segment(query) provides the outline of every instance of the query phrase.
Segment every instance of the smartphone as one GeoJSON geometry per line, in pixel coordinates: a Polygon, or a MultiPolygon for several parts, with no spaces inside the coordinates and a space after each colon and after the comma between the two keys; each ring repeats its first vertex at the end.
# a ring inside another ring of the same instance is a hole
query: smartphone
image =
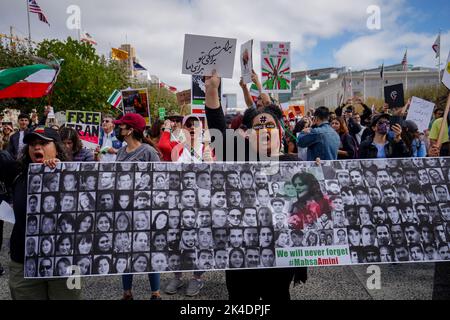
{"type": "Polygon", "coordinates": [[[390,121],[390,125],[391,127],[397,124],[401,125],[403,122],[403,117],[399,116],[391,116],[390,121]]]}

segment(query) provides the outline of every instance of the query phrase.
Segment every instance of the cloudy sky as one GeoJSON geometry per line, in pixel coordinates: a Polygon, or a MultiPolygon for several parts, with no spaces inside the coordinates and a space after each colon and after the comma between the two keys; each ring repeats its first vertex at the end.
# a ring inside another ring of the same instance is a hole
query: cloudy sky
{"type": "MultiPolygon", "coordinates": [[[[260,70],[259,41],[291,41],[293,71],[334,66],[347,66],[355,70],[380,66],[384,59],[385,64],[400,63],[407,47],[410,64],[435,67],[436,63],[431,47],[439,33],[442,29],[442,60],[446,60],[450,47],[450,2],[446,0],[414,0],[410,1],[400,0],[271,0],[245,1],[239,0],[37,0],[50,22],[50,27],[39,21],[36,15],[32,15],[31,20],[33,41],[48,38],[64,39],[69,36],[76,37],[77,32],[67,28],[67,8],[71,5],[80,6],[82,28],[91,34],[98,43],[97,49],[100,54],[108,54],[110,48],[119,46],[127,39],[136,49],[139,60],[151,73],[157,75],[161,80],[182,90],[190,88],[190,77],[181,73],[184,36],[187,33],[234,38],[238,38],[238,46],[249,39],[254,39],[255,70],[260,70]],[[366,26],[371,14],[366,12],[370,5],[377,5],[381,11],[381,30],[371,30],[366,26]]],[[[27,36],[26,0],[0,0],[0,33],[8,33],[11,25],[19,36],[27,36]]],[[[224,81],[224,92],[239,93],[240,66],[236,57],[234,79],[224,81]]],[[[242,102],[242,96],[238,94],[238,100],[242,102]]]]}

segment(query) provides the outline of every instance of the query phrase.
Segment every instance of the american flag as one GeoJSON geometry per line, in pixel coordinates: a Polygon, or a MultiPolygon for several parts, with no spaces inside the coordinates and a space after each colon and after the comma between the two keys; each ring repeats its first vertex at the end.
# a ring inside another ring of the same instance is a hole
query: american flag
{"type": "Polygon", "coordinates": [[[35,0],[28,0],[28,8],[29,12],[38,14],[39,20],[43,22],[48,24],[50,27],[50,25],[47,19],[42,10],[35,0]]]}
{"type": "Polygon", "coordinates": [[[403,67],[403,71],[407,71],[408,67],[407,53],[407,49],[405,53],[405,54],[401,63],[403,67]]]}

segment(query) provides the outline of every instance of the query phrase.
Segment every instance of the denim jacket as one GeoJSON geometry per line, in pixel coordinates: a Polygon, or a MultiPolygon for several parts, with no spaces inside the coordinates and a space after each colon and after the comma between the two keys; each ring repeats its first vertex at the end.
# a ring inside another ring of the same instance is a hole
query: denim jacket
{"type": "Polygon", "coordinates": [[[300,133],[297,140],[298,146],[302,148],[308,148],[307,153],[307,161],[315,161],[318,157],[322,160],[336,160],[337,158],[338,150],[341,142],[339,136],[336,131],[332,128],[328,122],[325,122],[313,129],[312,129],[310,133],[300,133]]]}

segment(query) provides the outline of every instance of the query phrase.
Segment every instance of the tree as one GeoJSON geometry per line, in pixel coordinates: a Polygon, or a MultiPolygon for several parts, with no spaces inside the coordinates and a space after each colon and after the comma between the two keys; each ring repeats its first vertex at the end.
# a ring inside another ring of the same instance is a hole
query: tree
{"type": "Polygon", "coordinates": [[[51,98],[52,104],[57,111],[66,110],[111,111],[111,106],[107,104],[107,100],[110,94],[116,89],[120,89],[127,86],[127,79],[125,70],[119,64],[114,61],[108,62],[104,56],[97,56],[95,49],[91,44],[81,42],[74,40],[69,37],[64,43],[58,40],[46,40],[40,43],[37,50],[37,55],[45,58],[64,59],[61,72],[55,85],[53,91],[51,98]]]}
{"type": "Polygon", "coordinates": [[[444,108],[445,107],[449,91],[443,84],[440,84],[439,88],[436,87],[436,85],[422,86],[411,89],[407,91],[406,95],[406,99],[412,98],[413,96],[427,100],[436,104],[436,107],[440,107],[444,108]]]}
{"type": "Polygon", "coordinates": [[[50,95],[41,99],[10,99],[0,101],[0,107],[7,107],[20,109],[27,112],[34,108],[48,104],[52,105],[56,111],[73,110],[102,111],[112,112],[111,107],[107,103],[107,99],[114,89],[120,89],[129,86],[125,70],[116,61],[109,61],[103,56],[99,56],[92,45],[74,40],[69,37],[66,41],[54,40],[45,40],[38,44],[36,49],[32,50],[20,48],[14,51],[10,48],[0,47],[0,68],[8,68],[32,64],[31,54],[50,60],[63,59],[61,71],[50,95]]]}

